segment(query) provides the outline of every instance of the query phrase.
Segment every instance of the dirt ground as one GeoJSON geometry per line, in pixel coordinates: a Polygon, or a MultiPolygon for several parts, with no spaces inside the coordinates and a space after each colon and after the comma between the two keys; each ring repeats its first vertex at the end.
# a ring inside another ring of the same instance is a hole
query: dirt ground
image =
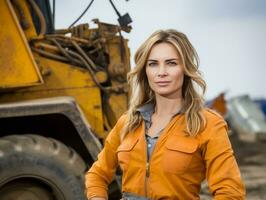
{"type": "MultiPolygon", "coordinates": [[[[266,200],[266,141],[262,142],[249,142],[239,141],[236,136],[232,135],[230,138],[235,154],[238,163],[241,171],[242,178],[243,178],[247,193],[246,198],[248,200],[266,200]]],[[[210,194],[209,196],[208,190],[207,183],[203,183],[202,190],[201,200],[207,200],[211,199],[210,194]]]]}

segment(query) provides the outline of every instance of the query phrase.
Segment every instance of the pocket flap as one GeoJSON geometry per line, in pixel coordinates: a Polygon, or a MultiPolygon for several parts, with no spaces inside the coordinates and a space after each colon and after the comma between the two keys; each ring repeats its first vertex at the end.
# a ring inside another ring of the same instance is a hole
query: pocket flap
{"type": "Polygon", "coordinates": [[[137,143],[139,139],[138,137],[135,141],[133,140],[134,141],[130,140],[126,140],[121,143],[117,150],[117,152],[126,151],[131,151],[137,143]]]}
{"type": "Polygon", "coordinates": [[[192,153],[196,151],[198,147],[198,141],[194,138],[186,137],[182,137],[174,136],[169,138],[166,144],[166,148],[170,150],[178,151],[186,153],[192,153]]]}

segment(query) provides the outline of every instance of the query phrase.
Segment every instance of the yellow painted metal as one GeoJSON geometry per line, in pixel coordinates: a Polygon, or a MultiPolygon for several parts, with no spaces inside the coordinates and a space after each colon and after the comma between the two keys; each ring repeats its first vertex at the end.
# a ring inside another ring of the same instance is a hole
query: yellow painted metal
{"type": "Polygon", "coordinates": [[[123,70],[121,73],[124,77],[125,81],[126,79],[127,72],[131,71],[130,70],[130,52],[127,44],[127,40],[126,39],[122,40],[121,39],[120,37],[113,37],[107,41],[107,45],[108,44],[106,47],[110,57],[110,66],[121,65],[120,69],[123,70]]]}
{"type": "Polygon", "coordinates": [[[102,106],[106,107],[104,109],[106,112],[107,110],[106,114],[109,121],[108,121],[111,127],[113,127],[114,126],[121,115],[124,114],[127,109],[127,105],[128,99],[126,95],[124,94],[110,94],[108,101],[108,104],[102,106]]]}
{"type": "MultiPolygon", "coordinates": [[[[111,71],[116,71],[116,73],[114,74],[120,75],[120,82],[118,77],[114,77],[111,81],[113,86],[122,84],[121,83],[121,81],[126,82],[126,76],[130,69],[130,53],[129,49],[127,45],[127,40],[123,39],[122,41],[120,37],[113,37],[107,41],[107,45],[106,46],[110,59],[109,69],[112,68],[116,69],[111,71]]],[[[106,105],[104,105],[104,110],[110,126],[113,127],[120,116],[127,110],[128,102],[128,97],[126,93],[123,93],[119,94],[110,94],[106,105]]]]}
{"type": "MultiPolygon", "coordinates": [[[[26,0],[20,1],[22,0],[16,0],[17,3],[20,9],[23,14],[25,19],[23,20],[27,23],[28,27],[24,30],[23,30],[25,35],[28,41],[29,40],[37,37],[37,33],[34,25],[30,11],[30,7],[27,0],[25,1],[26,0]]],[[[19,16],[17,11],[17,16],[19,16]]],[[[22,18],[21,21],[23,21],[22,18]]],[[[6,0],[9,1],[11,0],[6,0]]]]}
{"type": "Polygon", "coordinates": [[[23,31],[22,31],[15,13],[9,1],[7,0],[0,0],[0,11],[1,15],[0,20],[0,79],[0,89],[7,88],[13,88],[26,86],[30,86],[42,83],[43,81],[38,68],[34,60],[26,38],[23,31]]]}
{"type": "Polygon", "coordinates": [[[98,87],[93,83],[91,76],[88,71],[82,68],[74,66],[64,63],[35,55],[36,60],[40,66],[42,71],[45,82],[44,84],[28,88],[18,89],[15,93],[11,94],[3,94],[0,99],[0,103],[5,102],[10,102],[20,100],[27,100],[32,99],[52,97],[63,96],[73,96],[83,111],[94,133],[95,133],[101,138],[105,138],[106,134],[103,129],[103,123],[102,103],[100,91],[98,87]]]}
{"type": "Polygon", "coordinates": [[[107,73],[103,71],[99,71],[95,73],[95,76],[99,82],[99,83],[103,83],[107,81],[108,77],[107,73]]]}

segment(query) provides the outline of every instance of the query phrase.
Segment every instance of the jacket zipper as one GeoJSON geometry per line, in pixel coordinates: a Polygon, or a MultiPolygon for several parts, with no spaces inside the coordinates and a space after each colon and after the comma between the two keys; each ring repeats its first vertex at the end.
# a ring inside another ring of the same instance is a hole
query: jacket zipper
{"type": "MultiPolygon", "coordinates": [[[[147,181],[150,176],[150,163],[153,153],[158,142],[159,138],[157,140],[154,146],[153,147],[153,148],[149,157],[149,161],[148,158],[148,156],[147,141],[145,137],[146,151],[146,169],[145,180],[145,184],[144,188],[145,192],[145,196],[147,199],[148,195],[148,190],[147,181]]],[[[164,128],[163,130],[165,130],[164,128]]]]}
{"type": "Polygon", "coordinates": [[[148,161],[146,164],[146,177],[149,178],[150,172],[150,163],[148,161]]]}
{"type": "Polygon", "coordinates": [[[149,159],[148,161],[148,157],[147,142],[145,137],[146,147],[146,169],[145,180],[145,184],[144,188],[145,192],[145,196],[147,199],[148,195],[148,189],[147,182],[150,175],[150,163],[153,152],[157,143],[157,141],[155,144],[150,155],[149,159]]]}
{"type": "Polygon", "coordinates": [[[144,183],[145,181],[144,185],[145,197],[147,197],[147,177],[148,179],[147,175],[148,173],[146,172],[149,172],[149,167],[148,154],[147,145],[147,141],[145,137],[145,142],[146,146],[145,144],[146,148],[146,171],[145,178],[144,183]]]}

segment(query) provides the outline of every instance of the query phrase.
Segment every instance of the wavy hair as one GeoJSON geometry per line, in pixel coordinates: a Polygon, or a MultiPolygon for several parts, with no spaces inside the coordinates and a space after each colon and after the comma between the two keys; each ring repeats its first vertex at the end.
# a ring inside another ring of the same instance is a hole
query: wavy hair
{"type": "Polygon", "coordinates": [[[185,34],[172,29],[160,30],[153,33],[138,49],[134,57],[136,66],[128,73],[128,80],[130,87],[130,95],[129,108],[127,112],[127,119],[122,130],[121,138],[124,138],[126,134],[136,129],[141,123],[142,119],[139,112],[137,112],[137,108],[149,102],[155,102],[155,97],[154,93],[149,86],[145,70],[148,57],[154,45],[160,43],[168,43],[173,45],[178,52],[184,67],[184,81],[182,87],[182,96],[184,100],[184,104],[182,110],[184,110],[186,122],[186,128],[189,135],[194,136],[198,134],[204,127],[206,123],[206,120],[203,114],[204,101],[203,96],[206,89],[206,83],[202,78],[199,69],[199,59],[196,51],[185,34]]]}

